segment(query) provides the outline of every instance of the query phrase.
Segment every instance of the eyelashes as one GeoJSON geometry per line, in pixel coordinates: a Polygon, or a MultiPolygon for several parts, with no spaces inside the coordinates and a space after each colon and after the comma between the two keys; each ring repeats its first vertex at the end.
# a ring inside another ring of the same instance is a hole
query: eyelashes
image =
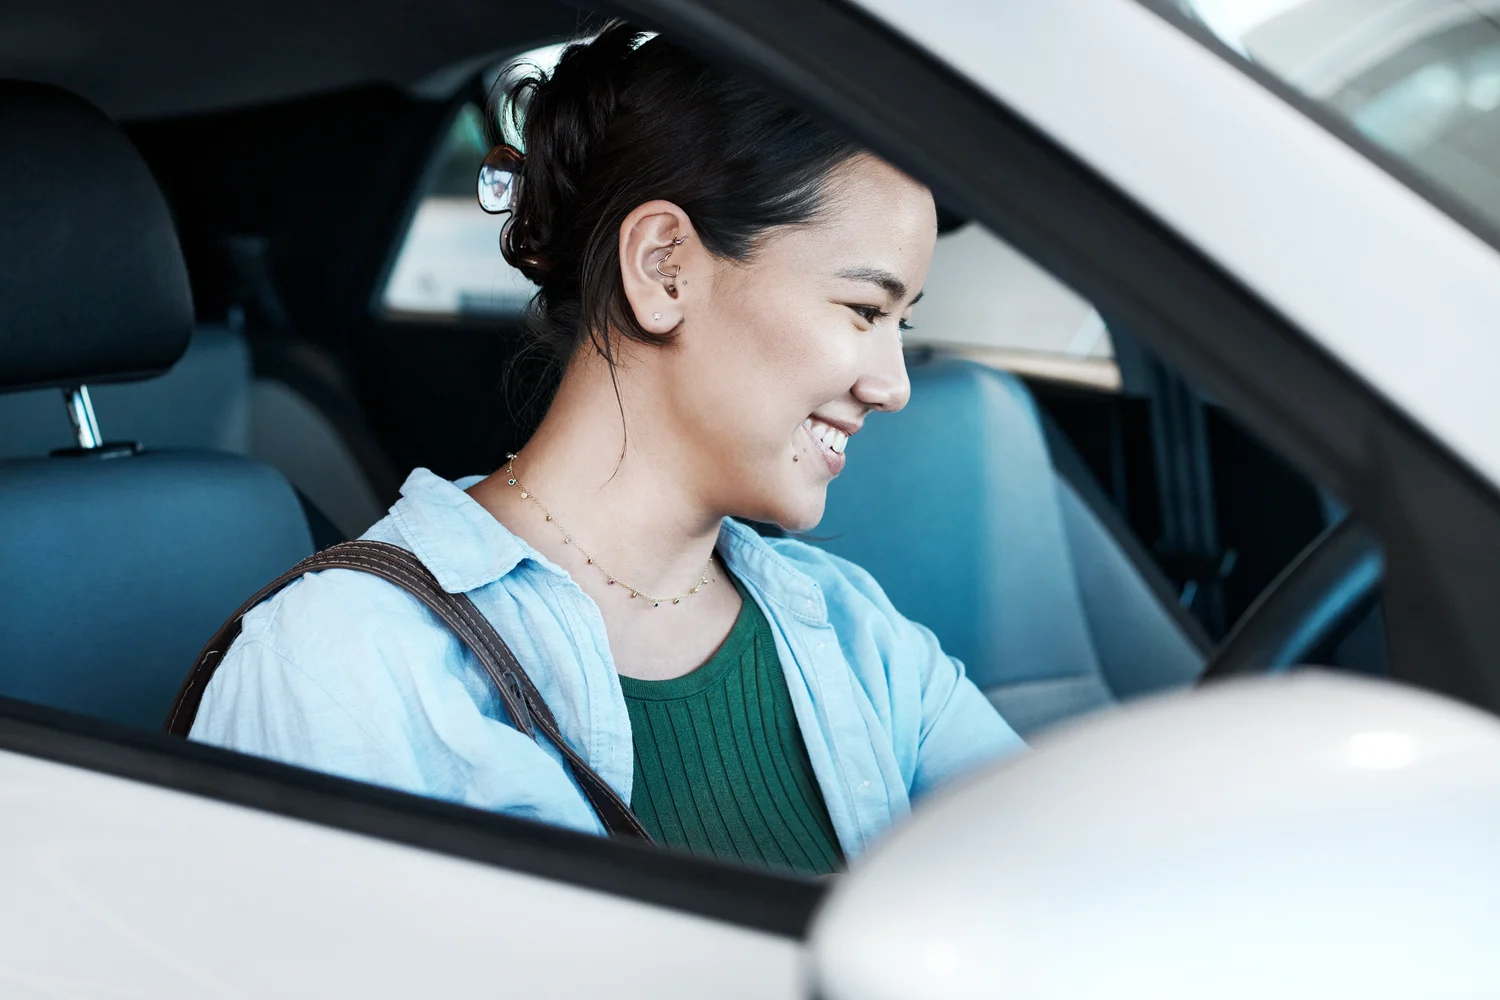
{"type": "MultiPolygon", "coordinates": [[[[873,325],[880,320],[887,318],[890,314],[877,306],[848,304],[849,308],[867,322],[873,325]]],[[[903,332],[913,330],[914,326],[904,319],[900,319],[898,323],[898,329],[903,332]]]]}

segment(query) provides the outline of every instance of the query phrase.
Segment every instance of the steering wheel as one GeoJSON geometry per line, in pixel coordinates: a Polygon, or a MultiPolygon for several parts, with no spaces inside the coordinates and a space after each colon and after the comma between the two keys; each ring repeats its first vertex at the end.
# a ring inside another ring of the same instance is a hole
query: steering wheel
{"type": "Polygon", "coordinates": [[[1378,600],[1384,560],[1378,543],[1366,528],[1348,516],[1315,538],[1248,608],[1210,656],[1198,683],[1237,674],[1276,673],[1307,661],[1316,651],[1354,625],[1378,600]]]}

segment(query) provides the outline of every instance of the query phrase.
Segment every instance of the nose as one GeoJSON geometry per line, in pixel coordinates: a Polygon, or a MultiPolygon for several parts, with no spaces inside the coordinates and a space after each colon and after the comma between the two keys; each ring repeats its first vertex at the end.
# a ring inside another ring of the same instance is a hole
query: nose
{"type": "Polygon", "coordinates": [[[897,338],[891,337],[887,343],[882,343],[878,353],[869,362],[865,371],[855,382],[852,391],[855,398],[868,407],[885,412],[897,412],[906,405],[910,397],[910,383],[900,342],[897,338]]]}

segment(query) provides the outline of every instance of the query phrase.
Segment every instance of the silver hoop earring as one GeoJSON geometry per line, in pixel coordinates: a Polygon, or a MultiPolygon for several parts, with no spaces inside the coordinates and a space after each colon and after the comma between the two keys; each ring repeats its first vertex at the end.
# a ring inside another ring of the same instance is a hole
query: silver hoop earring
{"type": "Polygon", "coordinates": [[[685,235],[679,234],[665,247],[667,251],[664,255],[655,265],[658,274],[669,279],[675,278],[680,272],[681,268],[678,264],[672,273],[668,273],[662,270],[662,266],[671,258],[675,247],[680,246],[686,239],[685,235]]]}
{"type": "Polygon", "coordinates": [[[675,248],[683,243],[687,239],[685,235],[679,234],[663,248],[667,251],[660,260],[655,263],[656,272],[667,280],[666,291],[675,296],[677,290],[675,280],[682,270],[680,264],[674,266],[674,270],[669,273],[663,270],[662,266],[671,258],[675,248]]]}

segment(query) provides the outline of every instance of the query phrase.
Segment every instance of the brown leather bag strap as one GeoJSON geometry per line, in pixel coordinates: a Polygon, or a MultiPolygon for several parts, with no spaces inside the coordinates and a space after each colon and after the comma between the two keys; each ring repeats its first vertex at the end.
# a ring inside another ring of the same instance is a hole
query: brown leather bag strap
{"type": "Polygon", "coordinates": [[[307,558],[255,594],[219,629],[202,650],[178,694],[164,729],[169,733],[187,737],[209,681],[241,628],[244,614],[307,572],[338,568],[370,573],[406,590],[436,614],[478,659],[493,683],[514,727],[536,740],[537,728],[560,750],[584,794],[611,835],[651,839],[629,807],[603,778],[564,740],[552,713],[509,647],[466,595],[447,593],[417,557],[405,549],[380,542],[361,540],[337,544],[307,558]]]}

